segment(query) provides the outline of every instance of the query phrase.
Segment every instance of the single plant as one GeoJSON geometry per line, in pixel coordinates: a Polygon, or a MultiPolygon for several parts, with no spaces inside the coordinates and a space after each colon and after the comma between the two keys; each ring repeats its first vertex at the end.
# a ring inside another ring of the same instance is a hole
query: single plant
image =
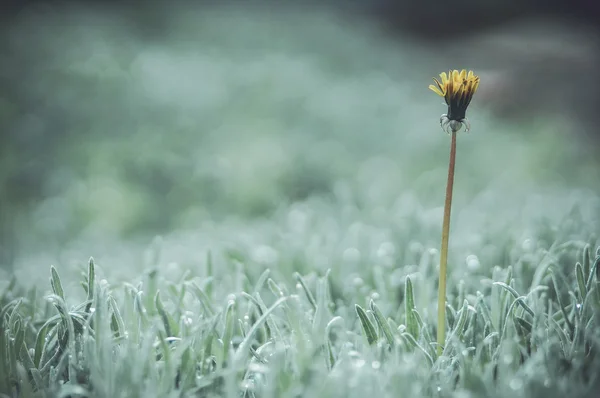
{"type": "Polygon", "coordinates": [[[434,77],[435,85],[429,85],[430,89],[445,99],[448,109],[447,114],[443,114],[440,119],[440,125],[451,137],[450,155],[442,231],[442,238],[440,258],[438,298],[438,324],[437,333],[438,355],[442,354],[445,341],[445,308],[448,248],[450,219],[454,177],[456,150],[456,133],[464,126],[466,131],[470,131],[470,124],[466,117],[466,110],[479,85],[480,78],[470,71],[449,70],[448,75],[444,72],[440,74],[441,81],[434,77]]]}

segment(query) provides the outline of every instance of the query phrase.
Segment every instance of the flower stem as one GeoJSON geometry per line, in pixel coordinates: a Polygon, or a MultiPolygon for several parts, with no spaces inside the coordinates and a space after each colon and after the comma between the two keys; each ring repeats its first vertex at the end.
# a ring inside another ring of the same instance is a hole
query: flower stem
{"type": "Polygon", "coordinates": [[[442,354],[445,342],[445,314],[446,292],[448,245],[452,197],[453,189],[455,164],[456,150],[456,132],[452,131],[451,136],[451,142],[450,155],[444,212],[442,232],[442,239],[440,257],[438,296],[438,316],[437,339],[437,347],[438,355],[442,354]]]}

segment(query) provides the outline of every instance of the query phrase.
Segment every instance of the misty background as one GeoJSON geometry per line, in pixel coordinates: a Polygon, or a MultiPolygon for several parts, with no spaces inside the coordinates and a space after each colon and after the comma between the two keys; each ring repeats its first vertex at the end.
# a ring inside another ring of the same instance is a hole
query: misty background
{"type": "Polygon", "coordinates": [[[447,111],[443,100],[427,89],[432,77],[447,69],[473,69],[482,82],[467,112],[473,131],[459,134],[450,255],[458,262],[475,253],[489,267],[511,258],[499,248],[503,242],[516,242],[519,248],[545,244],[544,232],[562,225],[565,238],[597,239],[600,202],[595,79],[599,51],[597,32],[586,23],[585,3],[573,3],[566,18],[563,4],[507,1],[474,5],[465,0],[450,14],[431,2],[364,2],[316,4],[310,2],[168,3],[152,2],[118,7],[111,2],[69,3],[13,3],[0,28],[0,278],[13,274],[30,283],[46,283],[49,264],[76,270],[92,255],[105,272],[118,279],[135,276],[154,263],[180,270],[204,260],[209,249],[218,256],[247,257],[259,268],[302,258],[315,269],[324,269],[336,262],[353,271],[361,263],[405,264],[416,260],[412,252],[438,245],[447,171],[449,137],[439,128],[439,116],[447,111]]]}

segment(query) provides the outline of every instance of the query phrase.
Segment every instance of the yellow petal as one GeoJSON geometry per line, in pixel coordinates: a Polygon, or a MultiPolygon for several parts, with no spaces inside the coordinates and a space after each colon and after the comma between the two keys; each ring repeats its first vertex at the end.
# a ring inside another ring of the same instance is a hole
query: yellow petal
{"type": "Polygon", "coordinates": [[[442,92],[439,88],[431,84],[430,86],[429,84],[429,89],[430,89],[440,96],[443,97],[444,97],[444,94],[442,92]]]}

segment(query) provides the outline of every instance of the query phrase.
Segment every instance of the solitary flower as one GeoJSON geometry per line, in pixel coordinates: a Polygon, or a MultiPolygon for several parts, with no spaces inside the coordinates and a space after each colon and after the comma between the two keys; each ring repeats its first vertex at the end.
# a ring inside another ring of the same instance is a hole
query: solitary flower
{"type": "Polygon", "coordinates": [[[447,75],[444,71],[440,75],[441,81],[434,77],[435,85],[432,84],[428,87],[437,94],[445,99],[445,101],[448,106],[448,113],[441,116],[440,123],[442,129],[448,133],[453,132],[458,132],[464,124],[467,133],[470,129],[470,125],[466,117],[466,111],[469,104],[479,85],[480,78],[471,71],[467,72],[464,68],[462,71],[454,70],[450,70],[447,75]]]}
{"type": "Polygon", "coordinates": [[[437,352],[440,357],[443,353],[445,342],[445,315],[448,249],[452,198],[456,158],[456,135],[463,125],[468,132],[471,126],[466,118],[466,110],[479,85],[480,78],[471,71],[450,70],[447,75],[444,71],[440,75],[441,81],[434,78],[436,85],[429,85],[430,89],[444,98],[448,108],[448,113],[441,116],[440,121],[442,129],[451,135],[450,154],[442,230],[442,237],[440,257],[438,296],[437,352]]]}

